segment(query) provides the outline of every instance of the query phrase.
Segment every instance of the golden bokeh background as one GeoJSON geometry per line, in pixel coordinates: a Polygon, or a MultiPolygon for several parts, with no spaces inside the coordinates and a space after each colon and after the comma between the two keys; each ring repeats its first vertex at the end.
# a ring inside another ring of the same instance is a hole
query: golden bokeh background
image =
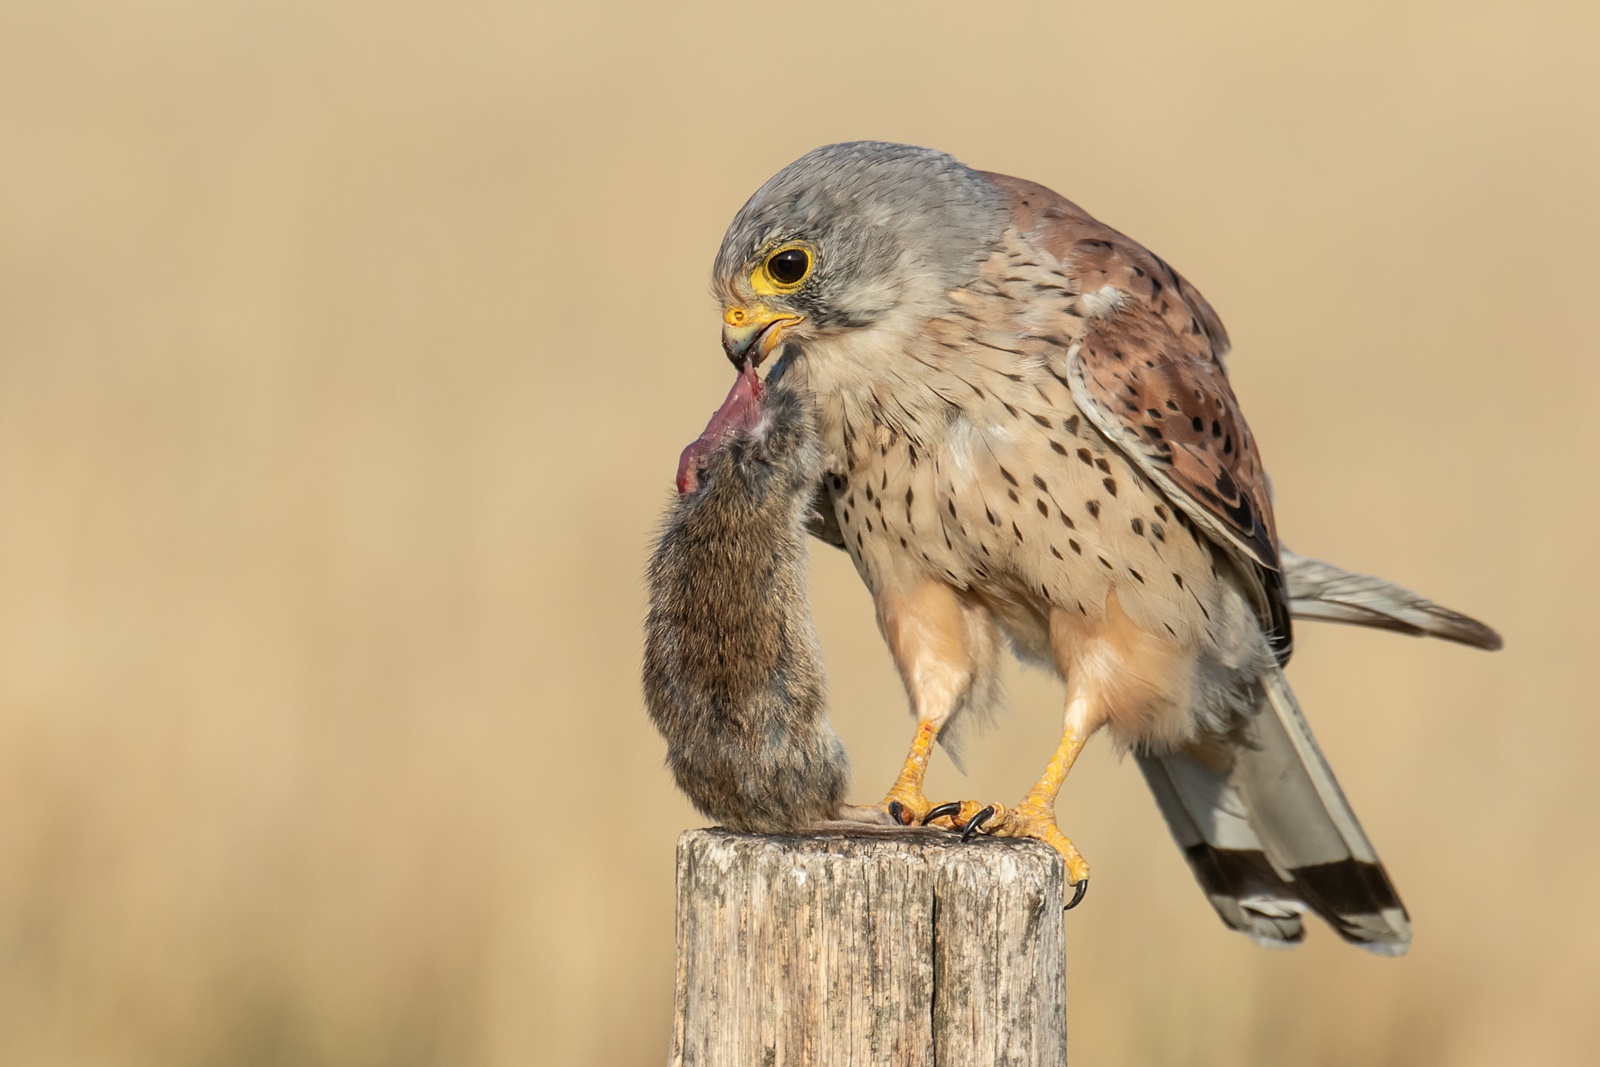
{"type": "MultiPolygon", "coordinates": [[[[1097,744],[1066,788],[1061,819],[1095,865],[1094,892],[1068,919],[1071,1046],[1079,1064],[1590,1064],[1600,1059],[1600,793],[1595,541],[1599,464],[1600,8],[1591,2],[1140,3],[475,4],[18,0],[0,15],[0,1064],[54,1065],[606,1065],[662,1062],[670,1032],[673,842],[699,819],[673,789],[637,692],[643,563],[677,460],[729,383],[707,273],[724,225],[763,178],[815,144],[864,137],[920,142],[1056,188],[1176,263],[1215,303],[1235,338],[1232,374],[1275,478],[1280,529],[1298,550],[1397,579],[1502,628],[1502,654],[1307,625],[1291,674],[1319,736],[1415,914],[1415,949],[1397,962],[1349,950],[1320,925],[1300,951],[1271,954],[1222,929],[1192,881],[1132,766],[1097,744]]],[[[812,581],[838,727],[854,756],[858,800],[882,794],[911,728],[864,592],[844,556],[819,548],[812,581]]],[[[938,761],[931,793],[1012,798],[1047,758],[1060,718],[1055,684],[1019,673],[1003,725],[970,746],[968,779],[938,761]]]]}

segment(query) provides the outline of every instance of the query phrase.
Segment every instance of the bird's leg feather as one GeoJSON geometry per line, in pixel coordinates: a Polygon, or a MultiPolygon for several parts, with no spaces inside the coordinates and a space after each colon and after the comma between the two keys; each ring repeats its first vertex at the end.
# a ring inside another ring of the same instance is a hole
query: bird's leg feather
{"type": "Polygon", "coordinates": [[[904,824],[920,823],[932,807],[925,795],[923,784],[934,741],[951,718],[963,709],[977,681],[997,668],[998,646],[991,621],[975,606],[965,602],[955,589],[939,581],[923,578],[910,581],[885,583],[875,594],[878,620],[917,717],[918,728],[902,770],[880,806],[904,824]]]}
{"type": "Polygon", "coordinates": [[[1089,864],[1056,824],[1055,807],[1060,790],[1086,743],[1101,727],[1119,719],[1148,726],[1163,717],[1186,712],[1186,697],[1182,691],[1165,692],[1150,679],[1172,682],[1185,674],[1182,654],[1137,628],[1122,610],[1114,592],[1097,619],[1056,609],[1050,616],[1049,638],[1054,666],[1068,684],[1062,739],[1040,778],[1014,808],[997,807],[981,831],[999,837],[1027,837],[1045,842],[1063,855],[1070,881],[1079,887],[1087,883],[1089,864]]]}

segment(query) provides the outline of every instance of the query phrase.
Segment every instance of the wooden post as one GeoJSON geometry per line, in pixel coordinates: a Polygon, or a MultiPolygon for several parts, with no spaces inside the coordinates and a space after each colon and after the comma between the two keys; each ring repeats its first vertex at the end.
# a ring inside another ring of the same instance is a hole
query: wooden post
{"type": "Polygon", "coordinates": [[[672,1067],[783,1067],[789,1065],[980,1067],[1020,1064],[1065,1067],[1064,865],[1056,852],[1038,843],[978,837],[965,843],[946,831],[853,829],[837,832],[760,836],[714,829],[686,831],[678,843],[676,1006],[671,1059],[672,1067]]]}

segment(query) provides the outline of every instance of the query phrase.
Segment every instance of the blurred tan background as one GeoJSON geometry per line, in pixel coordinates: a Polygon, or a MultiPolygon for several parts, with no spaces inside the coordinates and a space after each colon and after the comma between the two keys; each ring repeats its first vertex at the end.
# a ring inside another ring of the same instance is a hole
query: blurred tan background
{"type": "MultiPolygon", "coordinates": [[[[1231,371],[1276,480],[1281,530],[1298,550],[1394,578],[1500,626],[1509,646],[1499,654],[1306,625],[1290,677],[1417,920],[1414,952],[1395,962],[1349,950],[1319,925],[1299,952],[1270,954],[1223,930],[1193,883],[1133,768],[1097,744],[1065,790],[1061,818],[1095,865],[1095,890],[1068,922],[1072,1050],[1078,1064],[1590,1064],[1600,1059],[1600,875],[1596,625],[1600,375],[1594,325],[1600,273],[1600,9],[1592,3],[1188,3],[600,5],[38,0],[0,5],[0,1063],[20,1065],[602,1065],[662,1062],[670,1014],[673,841],[699,819],[673,789],[637,694],[642,564],[676,461],[729,383],[706,277],[725,222],[763,178],[813,145],[861,136],[917,142],[1053,186],[1177,264],[1218,307],[1236,341],[1231,371]]],[[[881,796],[910,736],[904,702],[849,562],[819,549],[813,593],[859,800],[881,796]]],[[[1060,696],[1043,677],[1019,674],[1003,727],[971,746],[969,779],[937,762],[929,792],[1012,798],[1038,771],[1057,735],[1060,696]]]]}

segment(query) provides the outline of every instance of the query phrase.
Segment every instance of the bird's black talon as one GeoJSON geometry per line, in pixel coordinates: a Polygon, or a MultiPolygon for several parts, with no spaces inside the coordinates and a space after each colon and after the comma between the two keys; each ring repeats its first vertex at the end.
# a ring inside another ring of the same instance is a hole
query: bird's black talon
{"type": "Polygon", "coordinates": [[[931,821],[942,816],[953,816],[959,814],[961,807],[960,802],[946,802],[931,809],[922,820],[922,825],[926,826],[931,821]]]}
{"type": "Polygon", "coordinates": [[[891,802],[888,806],[888,813],[897,824],[906,825],[906,820],[902,817],[904,809],[900,801],[896,800],[891,802]]]}
{"type": "Polygon", "coordinates": [[[1079,904],[1083,898],[1087,889],[1088,883],[1087,879],[1083,881],[1076,883],[1073,898],[1064,906],[1064,911],[1070,910],[1079,904]]]}
{"type": "Polygon", "coordinates": [[[982,824],[995,814],[995,809],[993,805],[989,805],[980,810],[968,821],[961,834],[961,841],[966,842],[981,828],[982,824]]]}

